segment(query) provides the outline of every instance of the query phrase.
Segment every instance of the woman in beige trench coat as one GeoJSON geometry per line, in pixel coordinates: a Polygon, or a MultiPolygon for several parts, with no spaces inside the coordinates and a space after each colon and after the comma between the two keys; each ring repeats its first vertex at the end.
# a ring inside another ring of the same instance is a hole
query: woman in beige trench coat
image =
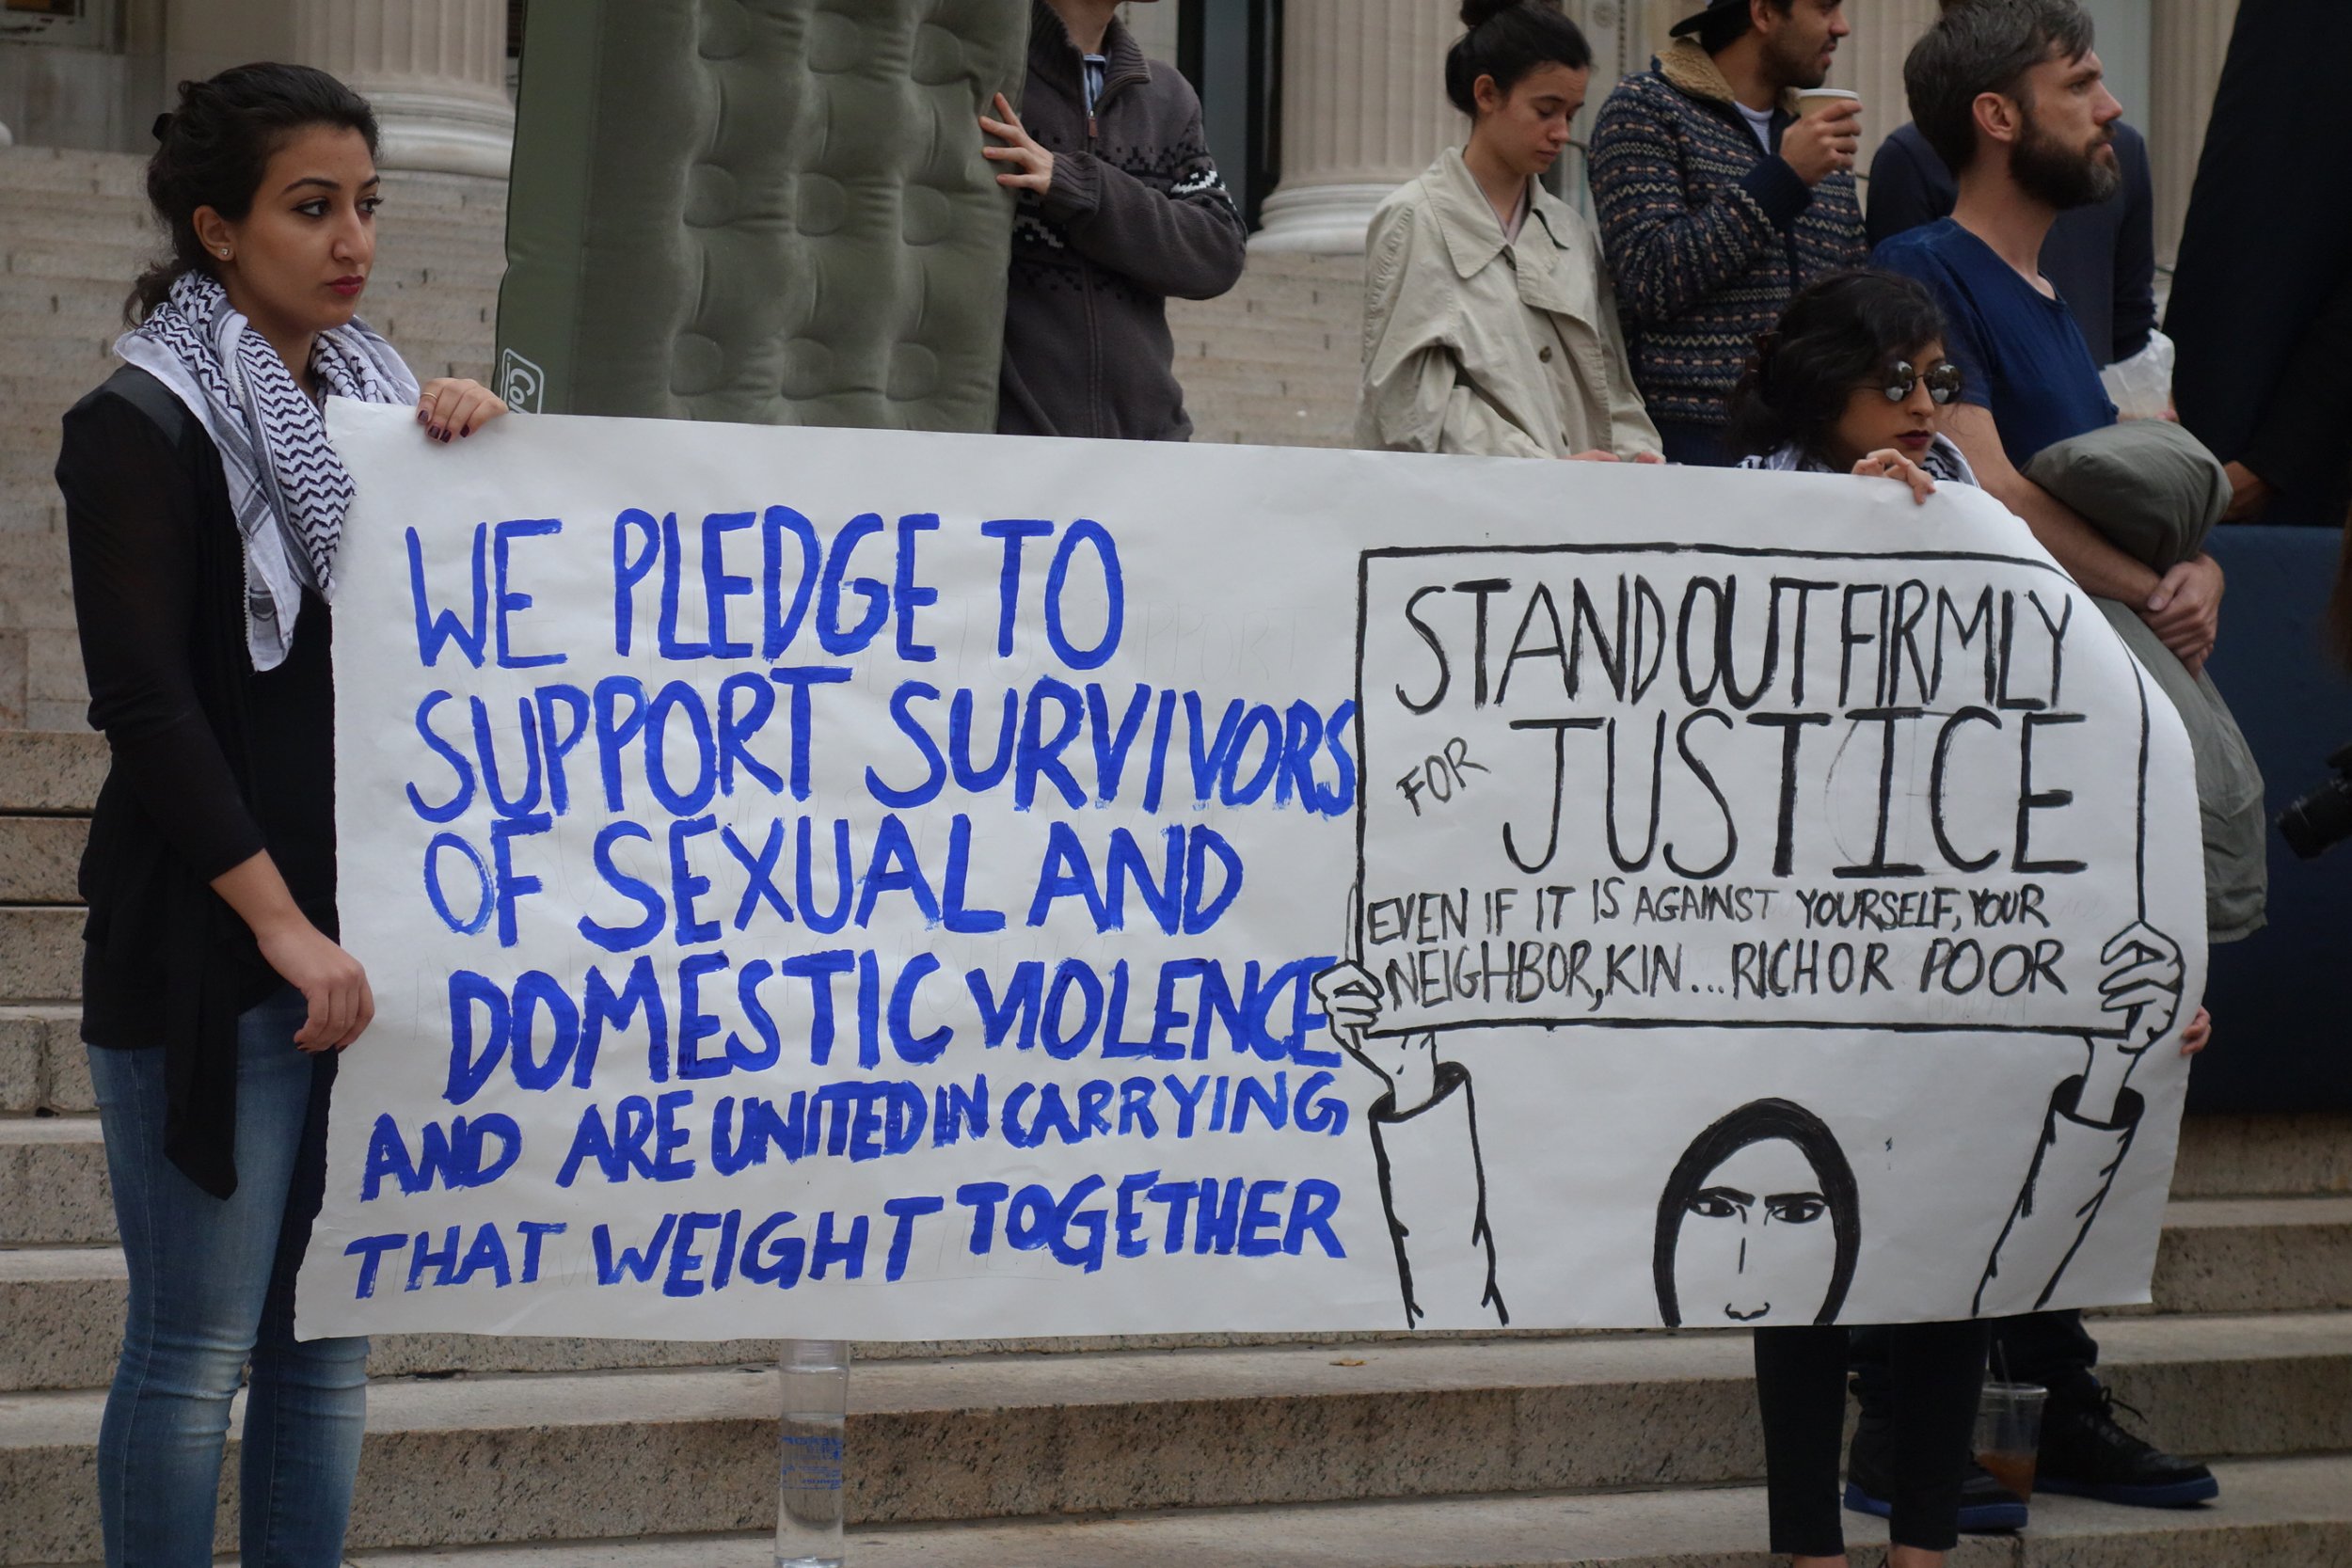
{"type": "Polygon", "coordinates": [[[1359,446],[1383,450],[1658,461],[1661,445],[1632,383],[1614,302],[1597,236],[1583,216],[1543,188],[1538,179],[1567,146],[1569,120],[1582,104],[1590,75],[1590,48],[1575,24],[1545,0],[1468,0],[1461,11],[1468,31],[1445,62],[1449,98],[1474,120],[1470,138],[1384,200],[1370,225],[1363,365],[1356,436],[1359,446]]]}

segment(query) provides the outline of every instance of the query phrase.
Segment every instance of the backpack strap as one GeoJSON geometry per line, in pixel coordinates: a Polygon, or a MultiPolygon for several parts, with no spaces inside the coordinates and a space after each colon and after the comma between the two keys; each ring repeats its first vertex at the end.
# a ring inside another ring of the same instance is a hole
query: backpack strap
{"type": "Polygon", "coordinates": [[[175,450],[184,447],[195,424],[194,414],[173,391],[150,372],[135,365],[124,365],[111,375],[103,388],[122,398],[145,415],[164,434],[175,450]]]}

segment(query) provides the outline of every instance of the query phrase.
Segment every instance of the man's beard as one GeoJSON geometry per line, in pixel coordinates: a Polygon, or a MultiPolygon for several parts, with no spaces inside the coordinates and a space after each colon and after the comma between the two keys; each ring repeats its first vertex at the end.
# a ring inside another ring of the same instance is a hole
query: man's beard
{"type": "Polygon", "coordinates": [[[1792,41],[1776,38],[1769,49],[1766,63],[1773,78],[1784,90],[1809,90],[1822,86],[1828,74],[1818,45],[1801,49],[1792,41]]]}
{"type": "MultiPolygon", "coordinates": [[[[2099,148],[2078,152],[2047,136],[2028,110],[2025,118],[2024,134],[2010,151],[2010,169],[2013,180],[2027,196],[2057,210],[2067,210],[2106,201],[2121,187],[2121,167],[2110,158],[2098,157],[2099,148]]],[[[2111,140],[2098,145],[2111,150],[2111,140]]]]}

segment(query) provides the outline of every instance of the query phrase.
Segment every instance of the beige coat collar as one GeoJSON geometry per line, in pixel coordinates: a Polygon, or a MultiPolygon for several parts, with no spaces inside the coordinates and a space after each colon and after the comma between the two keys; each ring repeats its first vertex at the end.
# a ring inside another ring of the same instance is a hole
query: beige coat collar
{"type": "MultiPolygon", "coordinates": [[[[1460,278],[1468,280],[1492,262],[1511,243],[1458,149],[1447,149],[1423,180],[1454,268],[1460,278]]],[[[1570,243],[1572,212],[1538,183],[1532,182],[1527,225],[1540,222],[1554,249],[1565,249],[1570,243]]],[[[1530,236],[1525,223],[1519,231],[1522,242],[1530,236]]]]}
{"type": "MultiPolygon", "coordinates": [[[[1686,95],[1732,108],[1737,103],[1733,88],[1712,57],[1692,38],[1675,40],[1656,59],[1660,74],[1672,86],[1686,95]]],[[[1794,116],[1797,111],[1796,93],[1785,90],[1781,98],[1781,110],[1794,116]]]]}

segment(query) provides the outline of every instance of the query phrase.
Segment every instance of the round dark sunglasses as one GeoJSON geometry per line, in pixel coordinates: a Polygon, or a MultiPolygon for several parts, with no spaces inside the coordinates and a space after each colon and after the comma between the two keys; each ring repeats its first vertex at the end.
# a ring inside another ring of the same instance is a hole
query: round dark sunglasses
{"type": "Polygon", "coordinates": [[[1940,361],[1932,368],[1922,372],[1906,360],[1897,360],[1885,369],[1883,383],[1877,383],[1889,402],[1899,404],[1908,399],[1917,385],[1924,381],[1934,403],[1939,405],[1948,404],[1956,398],[1963,385],[1963,372],[1960,366],[1948,360],[1940,361]]]}

